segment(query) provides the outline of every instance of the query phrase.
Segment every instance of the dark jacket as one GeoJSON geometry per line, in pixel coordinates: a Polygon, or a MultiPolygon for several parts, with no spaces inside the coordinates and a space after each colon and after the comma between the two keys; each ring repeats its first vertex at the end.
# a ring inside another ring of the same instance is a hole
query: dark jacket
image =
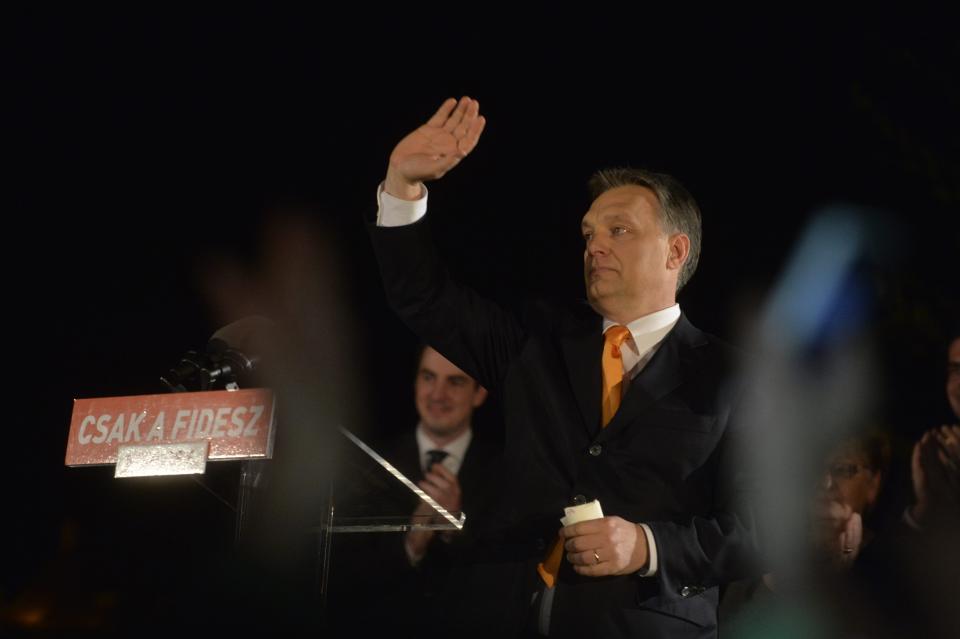
{"type": "Polygon", "coordinates": [[[602,318],[583,302],[564,306],[534,302],[519,318],[454,281],[437,258],[425,221],[402,227],[369,227],[390,304],[416,334],[500,398],[505,416],[506,447],[500,484],[488,513],[479,513],[466,523],[477,545],[450,593],[457,629],[469,635],[517,634],[528,621],[529,600],[539,585],[534,568],[557,532],[564,507],[581,500],[600,499],[604,513],[651,526],[660,558],[657,576],[579,577],[564,560],[553,606],[551,636],[715,636],[718,585],[744,575],[755,549],[747,467],[737,459],[743,435],[736,416],[743,389],[735,380],[736,361],[732,349],[697,329],[683,315],[644,370],[633,380],[617,414],[605,429],[600,426],[602,318]]]}

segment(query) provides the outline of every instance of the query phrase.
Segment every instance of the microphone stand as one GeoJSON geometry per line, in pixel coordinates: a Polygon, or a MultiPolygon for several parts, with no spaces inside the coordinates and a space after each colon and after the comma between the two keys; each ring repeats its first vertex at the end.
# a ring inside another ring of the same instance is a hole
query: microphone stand
{"type": "MultiPolygon", "coordinates": [[[[178,365],[169,371],[166,376],[161,376],[160,380],[170,392],[188,392],[185,382],[192,382],[191,386],[196,385],[199,391],[209,391],[218,382],[223,382],[225,390],[240,390],[236,379],[239,373],[252,371],[258,362],[257,357],[248,357],[238,350],[227,348],[215,356],[191,350],[184,355],[178,365]]],[[[240,465],[240,475],[236,503],[232,504],[196,475],[190,475],[195,482],[235,513],[234,545],[239,545],[243,534],[247,527],[249,514],[255,490],[260,485],[265,463],[261,460],[241,460],[240,465]]]]}

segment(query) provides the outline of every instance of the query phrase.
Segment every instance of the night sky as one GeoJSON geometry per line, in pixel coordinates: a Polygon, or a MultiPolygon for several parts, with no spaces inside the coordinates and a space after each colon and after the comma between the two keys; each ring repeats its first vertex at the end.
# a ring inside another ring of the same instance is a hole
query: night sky
{"type": "MultiPolygon", "coordinates": [[[[741,323],[761,309],[806,224],[823,206],[853,206],[884,225],[887,248],[866,266],[867,329],[876,339],[886,425],[906,440],[946,418],[942,363],[944,332],[958,308],[957,259],[960,242],[960,77],[960,41],[946,15],[780,16],[719,12],[684,16],[643,9],[625,13],[599,7],[565,15],[544,8],[414,16],[384,15],[378,10],[304,14],[33,13],[9,21],[4,79],[8,194],[5,208],[8,360],[8,511],[0,604],[6,612],[30,597],[43,602],[59,591],[56,619],[81,619],[63,601],[106,618],[136,618],[127,593],[175,578],[176,562],[232,543],[232,515],[190,480],[158,483],[113,480],[111,469],[62,467],[73,398],[164,392],[158,380],[188,349],[202,348],[217,327],[259,310],[284,271],[284,243],[293,233],[321,253],[337,314],[348,318],[354,336],[351,375],[380,398],[354,413],[358,432],[386,432],[411,425],[414,337],[387,309],[365,229],[392,145],[429,117],[447,96],[475,96],[489,122],[476,151],[431,190],[431,224],[453,271],[483,292],[513,306],[532,296],[582,297],[580,218],[590,204],[585,182],[597,167],[641,165],[678,176],[699,200],[705,224],[700,268],[679,301],[697,327],[738,343],[741,323]],[[216,274],[226,271],[263,283],[264,294],[234,297],[216,274]]],[[[230,491],[229,468],[211,474],[230,491]]]]}

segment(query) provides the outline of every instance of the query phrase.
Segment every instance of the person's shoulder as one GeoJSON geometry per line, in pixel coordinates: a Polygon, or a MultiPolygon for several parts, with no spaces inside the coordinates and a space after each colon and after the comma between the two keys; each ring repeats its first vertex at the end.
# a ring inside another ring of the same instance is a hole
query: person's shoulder
{"type": "Polygon", "coordinates": [[[713,334],[704,332],[703,334],[707,344],[717,355],[727,361],[742,363],[745,359],[749,357],[747,351],[723,338],[717,336],[713,334]]]}
{"type": "Polygon", "coordinates": [[[679,339],[687,344],[699,364],[711,369],[724,376],[743,371],[750,360],[748,353],[741,347],[711,333],[698,328],[689,321],[686,316],[682,315],[677,325],[676,330],[679,339]]]}
{"type": "Polygon", "coordinates": [[[548,298],[538,298],[526,303],[521,316],[524,326],[531,332],[545,332],[562,334],[573,333],[585,330],[593,329],[600,325],[602,319],[586,300],[576,299],[561,300],[548,298]]]}
{"type": "Polygon", "coordinates": [[[734,358],[743,354],[743,350],[728,341],[698,327],[694,325],[686,315],[682,313],[674,330],[675,334],[683,341],[697,348],[705,348],[708,352],[725,357],[734,358]]]}

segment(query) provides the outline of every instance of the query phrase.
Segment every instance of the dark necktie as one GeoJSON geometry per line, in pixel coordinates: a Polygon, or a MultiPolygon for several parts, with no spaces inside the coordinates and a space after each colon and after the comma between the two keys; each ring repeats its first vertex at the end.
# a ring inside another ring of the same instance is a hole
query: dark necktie
{"type": "Polygon", "coordinates": [[[450,454],[446,451],[437,449],[427,450],[426,472],[429,472],[432,466],[437,463],[441,463],[450,454]]]}

